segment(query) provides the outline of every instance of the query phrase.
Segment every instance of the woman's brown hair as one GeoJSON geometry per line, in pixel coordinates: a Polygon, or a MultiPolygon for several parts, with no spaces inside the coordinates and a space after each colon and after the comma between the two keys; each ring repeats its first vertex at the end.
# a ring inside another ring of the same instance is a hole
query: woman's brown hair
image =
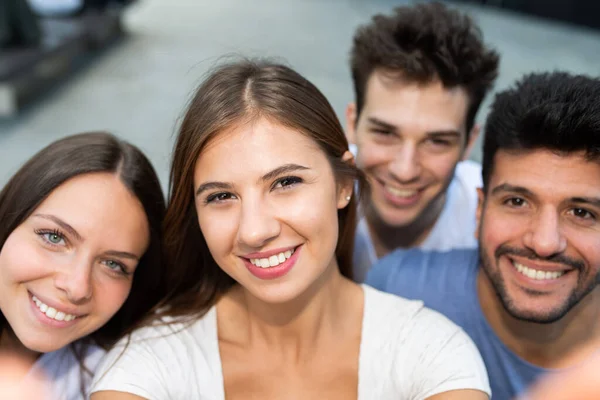
{"type": "MultiPolygon", "coordinates": [[[[61,139],[45,147],[24,164],[8,182],[0,193],[0,248],[2,248],[10,234],[31,215],[38,206],[58,187],[70,179],[80,175],[92,173],[112,173],[119,177],[124,186],[140,201],[147,216],[150,236],[148,248],[140,260],[134,276],[130,294],[121,308],[106,324],[72,347],[80,362],[85,355],[88,343],[107,348],[135,327],[149,310],[165,295],[164,276],[165,269],[161,236],[161,226],[166,206],[162,190],[157,176],[150,162],[138,148],[107,133],[99,132],[91,132],[71,136],[61,139]]],[[[0,332],[10,327],[0,311],[0,332]]]]}
{"type": "MultiPolygon", "coordinates": [[[[200,229],[194,202],[193,175],[196,163],[204,147],[220,133],[234,126],[265,118],[302,133],[314,140],[328,158],[337,180],[357,180],[361,187],[364,181],[363,176],[353,164],[342,161],[342,156],[348,149],[348,142],[334,111],[323,94],[310,82],[293,70],[283,65],[262,61],[245,60],[221,66],[211,73],[197,90],[183,119],[174,149],[169,188],[170,198],[164,224],[165,251],[169,265],[167,283],[169,295],[164,304],[162,315],[196,317],[203,315],[235,282],[216,263],[212,257],[200,229]]],[[[338,211],[339,227],[339,238],[336,250],[336,256],[341,273],[348,278],[352,278],[352,255],[357,214],[356,196],[353,196],[348,206],[338,211]]]]}

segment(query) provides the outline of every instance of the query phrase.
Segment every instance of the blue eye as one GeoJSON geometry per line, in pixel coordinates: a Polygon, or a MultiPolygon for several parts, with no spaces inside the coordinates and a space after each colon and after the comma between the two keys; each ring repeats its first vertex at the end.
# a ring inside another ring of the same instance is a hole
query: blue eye
{"type": "Polygon", "coordinates": [[[110,270],[124,275],[129,275],[129,273],[123,264],[113,260],[107,260],[103,262],[110,270]]]}
{"type": "Polygon", "coordinates": [[[60,231],[56,230],[36,230],[35,233],[41,237],[45,242],[51,245],[56,246],[65,245],[66,243],[64,235],[60,231]]]}

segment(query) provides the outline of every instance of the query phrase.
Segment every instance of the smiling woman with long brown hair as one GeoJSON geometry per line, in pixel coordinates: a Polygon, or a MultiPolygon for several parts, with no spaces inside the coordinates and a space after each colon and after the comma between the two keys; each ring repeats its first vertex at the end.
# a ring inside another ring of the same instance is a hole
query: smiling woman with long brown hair
{"type": "Polygon", "coordinates": [[[170,200],[164,225],[169,271],[169,294],[147,325],[121,346],[116,346],[105,360],[95,380],[92,399],[280,399],[284,398],[369,399],[486,399],[489,391],[485,368],[474,345],[462,331],[439,314],[424,308],[422,304],[382,293],[351,281],[352,245],[356,219],[355,183],[364,179],[354,165],[347,140],[331,106],[315,86],[288,67],[267,62],[242,61],[218,67],[199,88],[186,113],[175,145],[170,184],[170,200]]]}
{"type": "Polygon", "coordinates": [[[10,353],[19,357],[21,368],[30,368],[31,376],[46,375],[52,385],[47,398],[70,400],[87,398],[87,390],[94,370],[105,350],[124,335],[164,296],[164,268],[161,240],[161,225],[165,210],[165,202],[158,179],[150,163],[139,149],[107,133],[93,132],[65,137],[45,147],[22,166],[0,192],[0,346],[0,353],[10,353]]]}

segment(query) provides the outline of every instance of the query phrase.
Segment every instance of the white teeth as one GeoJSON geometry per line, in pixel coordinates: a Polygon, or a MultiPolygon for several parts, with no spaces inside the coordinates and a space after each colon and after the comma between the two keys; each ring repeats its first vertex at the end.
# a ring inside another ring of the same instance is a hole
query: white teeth
{"type": "Polygon", "coordinates": [[[46,316],[50,318],[54,318],[56,316],[57,312],[57,310],[51,307],[49,307],[46,312],[46,316]]]}
{"type": "Polygon", "coordinates": [[[539,280],[547,280],[556,279],[565,274],[561,272],[556,271],[554,272],[537,270],[527,267],[524,265],[519,263],[513,262],[513,266],[522,274],[532,279],[539,280]]]}
{"type": "Polygon", "coordinates": [[[388,192],[394,196],[398,197],[407,198],[417,195],[417,191],[415,190],[400,189],[389,186],[385,186],[385,188],[388,192]]]}
{"type": "Polygon", "coordinates": [[[58,311],[54,308],[49,306],[42,302],[36,297],[32,296],[33,301],[37,305],[41,312],[45,314],[48,317],[54,319],[58,321],[69,321],[73,320],[78,317],[74,316],[76,315],[67,314],[61,311],[58,311]]]}
{"type": "Polygon", "coordinates": [[[282,252],[276,255],[273,255],[268,258],[254,259],[250,259],[250,262],[254,265],[261,268],[265,268],[274,267],[284,262],[289,258],[290,258],[294,251],[289,249],[288,251],[282,252]]]}

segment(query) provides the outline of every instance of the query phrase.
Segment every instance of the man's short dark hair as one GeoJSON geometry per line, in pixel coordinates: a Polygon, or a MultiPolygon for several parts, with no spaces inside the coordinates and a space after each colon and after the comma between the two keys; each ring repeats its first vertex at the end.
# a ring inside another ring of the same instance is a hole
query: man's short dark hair
{"type": "Polygon", "coordinates": [[[600,160],[600,79],[560,72],[536,73],[526,75],[511,88],[497,94],[487,119],[483,151],[483,162],[482,171],[484,187],[487,187],[492,173],[494,157],[498,150],[517,151],[543,149],[566,154],[573,152],[584,151],[589,160],[600,160]]]}
{"type": "Polygon", "coordinates": [[[463,87],[467,92],[470,102],[466,118],[467,136],[473,126],[476,114],[486,93],[492,86],[497,74],[499,56],[495,51],[487,48],[483,44],[480,30],[470,17],[448,8],[440,3],[435,2],[409,6],[397,7],[391,15],[375,15],[369,24],[359,27],[355,34],[351,54],[351,70],[354,83],[357,119],[364,105],[367,81],[376,69],[381,69],[394,74],[398,73],[398,78],[423,84],[429,83],[439,79],[445,88],[463,87]]]}

